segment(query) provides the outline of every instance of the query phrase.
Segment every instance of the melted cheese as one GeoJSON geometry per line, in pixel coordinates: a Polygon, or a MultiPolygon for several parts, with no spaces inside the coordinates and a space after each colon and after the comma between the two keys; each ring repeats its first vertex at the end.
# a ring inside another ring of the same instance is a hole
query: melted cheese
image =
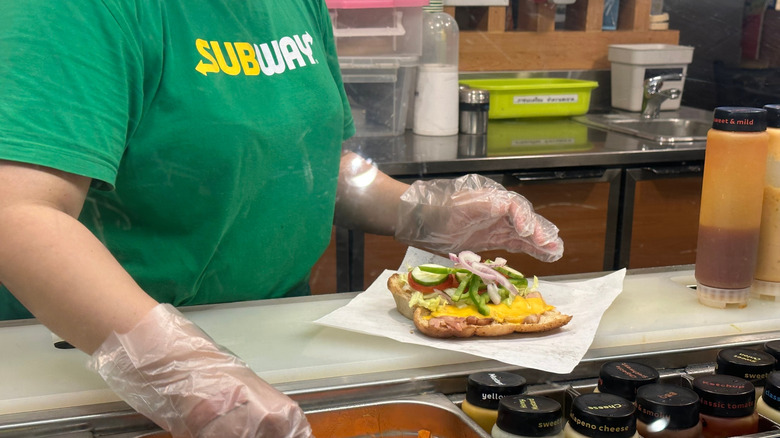
{"type": "MultiPolygon", "coordinates": [[[[543,313],[549,310],[553,310],[555,307],[547,304],[542,298],[526,298],[518,296],[513,300],[511,307],[503,302],[497,305],[491,304],[487,304],[490,311],[489,317],[493,318],[497,322],[522,323],[527,316],[539,314],[543,313]]],[[[468,306],[460,308],[450,305],[446,305],[431,313],[430,317],[450,316],[459,317],[464,317],[475,316],[479,318],[485,318],[489,316],[480,314],[476,307],[472,306],[468,306]]]]}

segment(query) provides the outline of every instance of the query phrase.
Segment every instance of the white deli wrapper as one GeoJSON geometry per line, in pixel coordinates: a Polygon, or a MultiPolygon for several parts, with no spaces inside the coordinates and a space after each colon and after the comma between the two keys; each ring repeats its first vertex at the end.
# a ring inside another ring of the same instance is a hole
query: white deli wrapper
{"type": "MultiPolygon", "coordinates": [[[[561,374],[569,374],[582,359],[593,341],[603,314],[622,291],[626,270],[622,269],[600,277],[580,281],[564,282],[539,281],[539,289],[546,302],[553,305],[562,313],[572,315],[572,319],[566,326],[552,331],[537,333],[515,334],[498,337],[485,337],[436,339],[419,333],[412,322],[397,312],[395,302],[386,285],[388,278],[397,271],[385,270],[366,291],[359,294],[346,305],[317,320],[316,324],[372,335],[390,338],[401,342],[460,352],[498,361],[511,365],[561,374]]],[[[447,259],[410,247],[398,272],[407,272],[406,266],[414,266],[426,263],[436,263],[452,267],[452,262],[447,259]]]]}

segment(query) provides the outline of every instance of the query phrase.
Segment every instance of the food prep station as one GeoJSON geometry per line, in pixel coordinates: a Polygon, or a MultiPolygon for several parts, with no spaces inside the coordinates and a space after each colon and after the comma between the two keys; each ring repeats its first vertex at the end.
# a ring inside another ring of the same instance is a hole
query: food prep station
{"type": "MultiPolygon", "coordinates": [[[[466,354],[405,343],[319,325],[312,322],[351,301],[359,292],[196,307],[185,310],[189,317],[221,343],[246,360],[260,376],[301,403],[318,437],[417,436],[418,430],[430,430],[434,437],[489,437],[461,411],[468,375],[480,371],[515,371],[527,379],[529,393],[546,395],[560,401],[565,411],[576,395],[593,391],[601,364],[614,360],[632,360],[657,368],[663,382],[687,385],[695,376],[714,372],[716,353],[723,348],[741,346],[758,349],[767,341],[780,338],[779,302],[754,301],[745,308],[717,309],[703,306],[696,301],[692,265],[627,271],[622,292],[605,313],[589,350],[571,373],[561,375],[512,366],[466,354]]],[[[55,348],[53,334],[34,321],[0,325],[0,341],[6,350],[0,369],[4,378],[0,383],[0,437],[152,437],[168,436],[116,398],[96,375],[86,369],[86,355],[76,350],[55,348]]],[[[760,437],[780,436],[780,426],[762,417],[760,437]]],[[[550,281],[579,281],[603,274],[597,273],[543,278],[550,281]]],[[[522,340],[509,341],[512,348],[522,348],[522,340]]]]}

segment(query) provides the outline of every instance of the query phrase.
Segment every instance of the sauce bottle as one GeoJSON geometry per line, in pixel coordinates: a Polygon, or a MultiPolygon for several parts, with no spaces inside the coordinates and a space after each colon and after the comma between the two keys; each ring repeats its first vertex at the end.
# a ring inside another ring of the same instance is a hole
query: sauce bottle
{"type": "Polygon", "coordinates": [[[548,437],[563,438],[564,421],[561,404],[555,400],[541,395],[519,395],[505,397],[500,400],[497,419],[491,434],[493,438],[515,438],[548,437]]]}
{"type": "Polygon", "coordinates": [[[702,438],[722,438],[758,433],[759,416],[755,408],[755,387],[748,381],[738,377],[721,374],[698,376],[693,382],[693,389],[700,397],[700,416],[702,424],[702,438]]]}
{"type": "Polygon", "coordinates": [[[466,396],[461,406],[463,411],[488,433],[490,434],[497,420],[499,403],[502,398],[509,396],[522,394],[526,391],[527,385],[525,378],[517,374],[506,372],[480,372],[471,374],[468,378],[466,396]]]}
{"type": "Polygon", "coordinates": [[[767,341],[769,342],[764,343],[763,347],[763,351],[764,351],[772,355],[776,360],[775,369],[780,369],[780,340],[767,341]]]}
{"type": "Polygon", "coordinates": [[[656,383],[642,386],[637,391],[636,407],[637,423],[637,433],[644,438],[697,438],[701,437],[702,427],[700,420],[699,397],[693,390],[676,385],[656,383]]]}
{"type": "Polygon", "coordinates": [[[695,269],[698,299],[704,305],[722,308],[747,306],[756,265],[763,197],[763,192],[769,136],[766,131],[766,110],[758,108],[732,107],[719,107],[714,110],[713,127],[708,131],[704,167],[695,269]]]}
{"type": "Polygon", "coordinates": [[[597,387],[599,392],[612,394],[620,396],[631,401],[636,399],[636,390],[643,385],[657,382],[660,377],[658,372],[654,368],[640,363],[621,361],[614,361],[603,364],[600,369],[598,383],[597,387]]]}
{"type": "Polygon", "coordinates": [[[724,374],[743,378],[751,382],[756,390],[756,396],[760,398],[766,378],[775,368],[776,360],[772,355],[763,351],[745,348],[728,348],[719,351],[716,358],[716,365],[715,372],[718,374],[724,374]]]}
{"type": "Polygon", "coordinates": [[[757,412],[775,423],[780,423],[780,371],[773,371],[767,378],[762,396],[758,400],[756,408],[757,412]]]}
{"type": "Polygon", "coordinates": [[[577,396],[572,403],[568,421],[564,429],[564,438],[638,438],[636,427],[635,407],[632,402],[622,397],[605,393],[591,393],[577,396]]]}
{"type": "Polygon", "coordinates": [[[751,290],[751,297],[775,301],[780,294],[780,104],[763,106],[767,113],[767,131],[769,138],[766,175],[763,194],[763,203],[757,261],[753,284],[751,290]]]}

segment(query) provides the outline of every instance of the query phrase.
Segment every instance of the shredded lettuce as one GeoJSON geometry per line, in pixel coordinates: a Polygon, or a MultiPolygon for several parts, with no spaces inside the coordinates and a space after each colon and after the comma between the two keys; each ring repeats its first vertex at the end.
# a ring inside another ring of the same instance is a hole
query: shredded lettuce
{"type": "Polygon", "coordinates": [[[410,307],[418,306],[423,307],[433,312],[446,304],[445,300],[440,296],[435,296],[435,297],[426,299],[421,292],[416,291],[412,293],[409,303],[410,307]]]}

